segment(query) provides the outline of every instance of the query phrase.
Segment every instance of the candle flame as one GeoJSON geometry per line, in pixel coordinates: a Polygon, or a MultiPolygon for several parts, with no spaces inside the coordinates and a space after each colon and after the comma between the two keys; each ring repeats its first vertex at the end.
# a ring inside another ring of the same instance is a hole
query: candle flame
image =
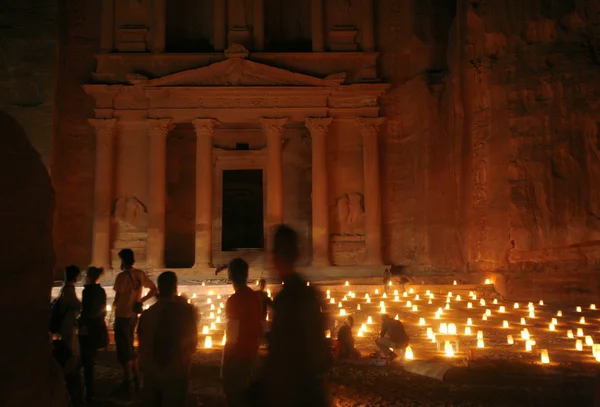
{"type": "Polygon", "coordinates": [[[514,340],[512,336],[513,335],[507,335],[507,342],[509,345],[513,345],[514,344],[514,340]]]}
{"type": "Polygon", "coordinates": [[[412,360],[414,357],[412,349],[410,345],[405,349],[404,356],[404,358],[407,360],[412,360]]]}
{"type": "Polygon", "coordinates": [[[204,347],[208,349],[208,348],[212,348],[212,340],[211,336],[206,336],[205,339],[204,347]]]}

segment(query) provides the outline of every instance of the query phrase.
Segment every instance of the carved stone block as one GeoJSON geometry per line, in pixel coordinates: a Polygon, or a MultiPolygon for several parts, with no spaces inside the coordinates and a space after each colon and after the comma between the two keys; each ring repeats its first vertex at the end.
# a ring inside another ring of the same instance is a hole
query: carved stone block
{"type": "Polygon", "coordinates": [[[356,37],[357,31],[355,27],[351,26],[335,26],[329,33],[330,50],[340,52],[356,52],[358,48],[356,41],[356,37]]]}
{"type": "Polygon", "coordinates": [[[148,35],[149,31],[147,27],[126,27],[118,30],[117,45],[116,49],[120,52],[146,52],[148,49],[148,35]]]}

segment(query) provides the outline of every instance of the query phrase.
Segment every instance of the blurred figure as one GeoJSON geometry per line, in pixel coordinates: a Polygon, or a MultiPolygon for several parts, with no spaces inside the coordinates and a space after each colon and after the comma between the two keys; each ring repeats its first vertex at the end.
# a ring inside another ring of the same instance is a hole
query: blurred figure
{"type": "Polygon", "coordinates": [[[248,265],[244,260],[237,258],[229,263],[228,270],[229,278],[232,282],[235,291],[226,302],[225,311],[227,320],[226,339],[223,356],[222,375],[224,382],[224,388],[228,407],[241,407],[245,405],[244,399],[257,363],[260,337],[262,332],[261,320],[263,308],[260,297],[257,293],[247,286],[248,272],[248,265]]]}
{"type": "Polygon", "coordinates": [[[81,360],[84,374],[85,394],[85,401],[89,404],[93,403],[95,394],[94,387],[94,367],[98,349],[105,348],[108,346],[108,332],[105,320],[106,314],[106,304],[107,300],[106,293],[98,281],[103,273],[103,268],[89,267],[86,274],[86,283],[83,290],[81,314],[79,320],[79,341],[81,360]]]}
{"type": "Polygon", "coordinates": [[[352,316],[348,316],[344,324],[340,328],[338,332],[337,346],[338,348],[338,357],[341,358],[360,359],[361,355],[359,351],[355,347],[355,340],[352,333],[352,329],[354,325],[354,319],[352,316]]]}
{"type": "Polygon", "coordinates": [[[142,313],[144,302],[156,296],[157,287],[143,271],[133,267],[135,260],[133,250],[125,248],[118,253],[121,261],[121,271],[117,276],[114,284],[115,298],[113,304],[115,314],[114,329],[115,342],[118,360],[123,369],[124,379],[121,385],[114,392],[115,396],[127,398],[131,397],[132,384],[137,392],[141,391],[142,383],[139,371],[137,357],[134,347],[134,334],[138,319],[138,315],[142,313]],[[142,298],[142,291],[144,287],[149,289],[148,294],[142,298]]]}
{"type": "Polygon", "coordinates": [[[268,311],[273,305],[273,301],[265,290],[266,286],[266,280],[262,278],[259,281],[259,288],[257,292],[259,294],[262,304],[262,318],[265,322],[267,319],[268,311]]]}
{"type": "Polygon", "coordinates": [[[389,283],[391,281],[392,275],[389,269],[386,268],[384,271],[383,277],[384,291],[387,295],[388,291],[389,283]]]}
{"type": "Polygon", "coordinates": [[[141,369],[145,376],[144,405],[148,407],[185,407],[192,356],[196,350],[198,335],[197,327],[198,319],[196,307],[188,304],[185,299],[177,296],[177,277],[174,272],[165,271],[158,278],[158,302],[142,313],[138,329],[141,369]]]}
{"type": "Polygon", "coordinates": [[[285,406],[290,407],[321,407],[330,405],[329,397],[324,378],[331,364],[331,358],[325,333],[326,326],[324,317],[321,312],[321,303],[318,292],[311,286],[295,271],[294,264],[299,255],[298,236],[294,230],[282,224],[277,230],[274,237],[273,259],[276,276],[284,281],[282,289],[275,298],[273,306],[274,314],[270,335],[270,348],[265,367],[265,386],[269,405],[273,407],[285,406]]]}
{"type": "Polygon", "coordinates": [[[376,340],[376,344],[379,348],[385,357],[389,359],[390,361],[395,359],[398,355],[389,349],[402,349],[403,352],[409,343],[409,338],[402,323],[398,320],[393,319],[386,314],[381,316],[382,325],[380,335],[380,337],[376,340]]]}

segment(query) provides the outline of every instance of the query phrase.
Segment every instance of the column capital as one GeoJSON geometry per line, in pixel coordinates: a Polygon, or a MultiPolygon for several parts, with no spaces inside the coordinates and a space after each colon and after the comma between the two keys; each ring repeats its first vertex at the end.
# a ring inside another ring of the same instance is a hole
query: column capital
{"type": "Polygon", "coordinates": [[[333,118],[331,117],[307,117],[305,120],[305,126],[311,133],[322,132],[327,132],[329,126],[332,122],[333,118]]]}
{"type": "Polygon", "coordinates": [[[147,123],[149,127],[151,134],[166,136],[174,127],[174,124],[172,123],[172,119],[168,118],[163,119],[147,119],[147,123]]]}
{"type": "Polygon", "coordinates": [[[371,133],[376,133],[379,131],[379,127],[384,123],[385,119],[384,117],[358,117],[355,122],[355,123],[361,130],[364,136],[371,133]]]}
{"type": "Polygon", "coordinates": [[[200,134],[211,136],[214,134],[215,128],[220,122],[218,120],[210,118],[199,118],[192,121],[195,128],[197,135],[200,134]]]}
{"type": "Polygon", "coordinates": [[[101,133],[106,134],[107,132],[114,133],[116,127],[117,119],[112,118],[110,119],[88,119],[88,121],[95,129],[97,134],[101,133]]]}
{"type": "Polygon", "coordinates": [[[288,118],[287,117],[281,118],[268,118],[262,117],[264,118],[260,118],[261,126],[264,131],[268,133],[283,133],[285,127],[286,122],[287,124],[288,118]]]}

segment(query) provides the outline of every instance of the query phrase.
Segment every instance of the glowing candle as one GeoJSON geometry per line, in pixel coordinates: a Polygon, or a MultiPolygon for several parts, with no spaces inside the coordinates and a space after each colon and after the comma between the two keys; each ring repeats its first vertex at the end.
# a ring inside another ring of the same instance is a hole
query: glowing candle
{"type": "Polygon", "coordinates": [[[208,349],[208,348],[212,348],[212,340],[211,336],[206,336],[205,339],[204,347],[208,349]]]}
{"type": "Polygon", "coordinates": [[[267,289],[267,293],[268,297],[271,297],[271,290],[269,289],[267,289]]]}
{"type": "Polygon", "coordinates": [[[557,311],[557,316],[560,317],[562,317],[562,311],[560,310],[557,311]]]}
{"type": "Polygon", "coordinates": [[[216,319],[216,323],[221,323],[221,319],[220,316],[217,316],[216,319]]]}
{"type": "Polygon", "coordinates": [[[427,338],[430,339],[431,339],[433,335],[433,331],[431,327],[428,327],[427,330],[427,338]]]}
{"type": "Polygon", "coordinates": [[[443,311],[441,307],[439,307],[437,311],[441,316],[443,313],[443,311]]]}
{"type": "Polygon", "coordinates": [[[574,337],[573,332],[572,330],[568,330],[567,333],[567,337],[571,339],[575,338],[574,337]]]}
{"type": "Polygon", "coordinates": [[[456,296],[456,301],[461,301],[461,296],[459,295],[456,296]]]}
{"type": "Polygon", "coordinates": [[[215,310],[215,304],[211,304],[210,307],[211,310],[215,310]]]}
{"type": "Polygon", "coordinates": [[[386,312],[386,308],[387,307],[383,306],[381,307],[380,308],[380,313],[385,314],[386,312]]]}
{"type": "Polygon", "coordinates": [[[464,335],[469,335],[473,334],[471,332],[471,328],[468,326],[466,326],[464,331],[464,335]]]}
{"type": "Polygon", "coordinates": [[[210,330],[216,330],[217,328],[216,329],[216,325],[213,321],[210,325],[210,330]]]}
{"type": "Polygon", "coordinates": [[[447,297],[451,298],[453,296],[452,292],[448,292],[447,295],[447,297]]]}
{"type": "Polygon", "coordinates": [[[408,293],[407,292],[403,292],[403,297],[405,297],[405,299],[408,295],[408,293]]]}
{"type": "Polygon", "coordinates": [[[345,286],[349,286],[349,281],[345,281],[345,286]]]}
{"type": "Polygon", "coordinates": [[[361,308],[360,304],[357,304],[357,310],[361,310],[361,308]]]}
{"type": "Polygon", "coordinates": [[[582,337],[584,336],[583,329],[581,328],[577,328],[577,335],[578,337],[582,337]]]}
{"type": "Polygon", "coordinates": [[[467,303],[467,308],[471,309],[472,307],[472,303],[470,302],[467,303]]]}
{"type": "Polygon", "coordinates": [[[526,319],[522,317],[520,320],[521,325],[526,325],[526,319]]]}
{"type": "Polygon", "coordinates": [[[549,330],[551,331],[555,331],[555,327],[554,324],[549,324],[549,330]]]}
{"type": "Polygon", "coordinates": [[[325,337],[327,338],[331,338],[331,332],[330,330],[326,330],[325,333],[325,337]]]}
{"type": "Polygon", "coordinates": [[[480,304],[481,306],[485,306],[486,305],[486,301],[482,298],[480,300],[480,304]]]}
{"type": "Polygon", "coordinates": [[[425,324],[425,320],[424,318],[420,318],[419,320],[419,324],[420,326],[424,326],[425,324]]]}
{"type": "Polygon", "coordinates": [[[540,306],[543,306],[544,305],[544,301],[542,300],[540,300],[539,303],[540,306]]]}
{"type": "Polygon", "coordinates": [[[413,294],[414,293],[414,289],[412,288],[410,288],[409,291],[410,294],[413,294]]]}
{"type": "Polygon", "coordinates": [[[514,303],[514,309],[519,309],[519,303],[514,303]]]}
{"type": "Polygon", "coordinates": [[[456,335],[457,331],[456,326],[454,323],[449,323],[448,326],[448,334],[455,335],[456,335]]]}
{"type": "Polygon", "coordinates": [[[430,290],[426,290],[426,294],[428,297],[431,293],[430,290]]]}
{"type": "Polygon", "coordinates": [[[412,349],[410,345],[405,349],[404,356],[404,358],[407,360],[412,360],[414,357],[412,349]]]}
{"type": "Polygon", "coordinates": [[[596,305],[595,304],[591,304],[590,307],[590,309],[595,310],[596,309],[596,305]]]}
{"type": "Polygon", "coordinates": [[[549,364],[550,362],[548,351],[547,349],[541,349],[541,363],[544,364],[549,364]]]}
{"type": "Polygon", "coordinates": [[[393,294],[396,295],[400,294],[399,293],[398,290],[394,290],[393,294]]]}
{"type": "Polygon", "coordinates": [[[478,329],[477,335],[477,339],[483,339],[483,331],[479,330],[478,329]]]}
{"type": "Polygon", "coordinates": [[[434,316],[434,319],[440,319],[440,315],[437,311],[434,316]]]}
{"type": "Polygon", "coordinates": [[[341,308],[339,311],[339,315],[341,316],[345,316],[346,314],[345,309],[341,308]]]}
{"type": "Polygon", "coordinates": [[[582,316],[579,321],[580,324],[585,324],[585,317],[582,316]]]}
{"type": "Polygon", "coordinates": [[[209,327],[207,326],[203,326],[202,330],[202,334],[205,335],[207,335],[209,332],[209,327]]]}
{"type": "Polygon", "coordinates": [[[359,330],[357,336],[361,337],[365,336],[363,334],[363,331],[361,330],[359,330]]]}
{"type": "Polygon", "coordinates": [[[558,325],[558,323],[557,318],[552,318],[551,324],[552,323],[554,325],[558,325]]]}
{"type": "Polygon", "coordinates": [[[525,344],[525,350],[528,352],[532,351],[532,342],[533,341],[527,340],[525,344]]]}
{"type": "Polygon", "coordinates": [[[369,294],[367,293],[366,293],[364,298],[367,299],[369,298],[369,294]]]}
{"type": "Polygon", "coordinates": [[[455,279],[453,282],[453,285],[457,286],[455,285],[457,285],[457,281],[455,279]]]}
{"type": "Polygon", "coordinates": [[[526,328],[521,331],[521,335],[522,339],[527,340],[529,340],[530,336],[527,328],[526,328]]]}
{"type": "Polygon", "coordinates": [[[343,301],[347,301],[347,296],[344,296],[342,300],[343,301]]]}
{"type": "Polygon", "coordinates": [[[447,298],[445,302],[448,303],[450,303],[450,298],[447,298]]]}
{"type": "Polygon", "coordinates": [[[473,319],[469,318],[467,320],[467,325],[470,326],[472,325],[472,320],[473,319]]]}
{"type": "Polygon", "coordinates": [[[367,324],[373,324],[372,317],[370,316],[368,316],[367,320],[367,324]]]}
{"type": "Polygon", "coordinates": [[[111,305],[107,305],[106,307],[106,311],[109,312],[111,311],[111,305]]]}
{"type": "Polygon", "coordinates": [[[448,357],[452,357],[454,356],[454,352],[453,347],[448,340],[445,343],[445,355],[448,357]]]}
{"type": "Polygon", "coordinates": [[[535,314],[533,310],[532,309],[529,313],[529,318],[535,318],[535,314]]]}
{"type": "Polygon", "coordinates": [[[507,320],[504,320],[503,323],[503,328],[509,328],[509,324],[507,320]]]}
{"type": "Polygon", "coordinates": [[[219,306],[221,307],[219,308],[224,308],[225,306],[225,305],[222,301],[219,306]]]}
{"type": "Polygon", "coordinates": [[[430,299],[434,299],[435,298],[433,293],[430,293],[429,296],[430,299]]]}
{"type": "Polygon", "coordinates": [[[331,291],[328,289],[326,292],[327,295],[330,295],[331,291]]]}
{"type": "Polygon", "coordinates": [[[586,346],[593,346],[594,344],[594,342],[591,336],[587,335],[589,336],[585,336],[585,342],[586,346]]]}
{"type": "Polygon", "coordinates": [[[477,348],[483,348],[485,347],[484,342],[484,340],[482,339],[478,339],[477,342],[477,348]]]}
{"type": "Polygon", "coordinates": [[[407,301],[406,303],[406,307],[411,307],[412,306],[412,302],[411,301],[407,301]]]}
{"type": "Polygon", "coordinates": [[[360,330],[365,331],[367,331],[367,327],[366,324],[363,323],[361,326],[360,330]]]}
{"type": "Polygon", "coordinates": [[[335,298],[330,298],[330,304],[335,304],[335,298]]]}
{"type": "Polygon", "coordinates": [[[580,306],[577,306],[576,308],[576,312],[580,313],[582,310],[580,306]]]}
{"type": "Polygon", "coordinates": [[[513,345],[514,344],[514,340],[512,336],[513,335],[507,335],[507,342],[509,345],[513,345]]]}
{"type": "Polygon", "coordinates": [[[445,323],[441,323],[439,327],[439,332],[443,334],[447,334],[448,332],[447,328],[447,324],[445,323]]]}
{"type": "Polygon", "coordinates": [[[576,342],[575,347],[577,351],[582,351],[583,349],[582,341],[579,339],[577,339],[576,342]]]}
{"type": "Polygon", "coordinates": [[[445,309],[446,310],[450,310],[450,304],[446,304],[445,309]]]}
{"type": "Polygon", "coordinates": [[[385,302],[384,301],[380,301],[379,304],[380,307],[385,306],[385,302]]]}
{"type": "Polygon", "coordinates": [[[214,312],[210,312],[209,317],[209,319],[215,319],[215,314],[214,312]]]}
{"type": "Polygon", "coordinates": [[[211,304],[212,302],[211,298],[207,298],[207,304],[211,304]]]}
{"type": "Polygon", "coordinates": [[[226,334],[224,334],[221,342],[221,345],[224,346],[226,345],[226,334]]]}
{"type": "Polygon", "coordinates": [[[501,313],[505,313],[506,309],[505,311],[505,306],[500,306],[499,308],[499,312],[501,313]]]}
{"type": "Polygon", "coordinates": [[[488,319],[486,314],[483,314],[482,319],[482,320],[487,321],[487,319],[488,319]]]}
{"type": "Polygon", "coordinates": [[[394,318],[395,320],[399,320],[399,316],[397,313],[394,318]]]}
{"type": "Polygon", "coordinates": [[[598,360],[599,355],[600,351],[600,344],[596,344],[592,345],[592,352],[594,357],[598,360]]]}
{"type": "Polygon", "coordinates": [[[369,298],[367,298],[366,301],[366,303],[371,303],[371,299],[369,298]]]}
{"type": "Polygon", "coordinates": [[[340,302],[342,301],[338,302],[338,307],[341,308],[342,306],[342,302],[340,302]]]}
{"type": "Polygon", "coordinates": [[[397,294],[394,298],[394,302],[399,302],[399,297],[397,294]]]}
{"type": "Polygon", "coordinates": [[[491,283],[490,279],[486,279],[485,282],[486,285],[492,284],[491,283]]]}
{"type": "Polygon", "coordinates": [[[432,300],[430,298],[428,301],[428,304],[432,304],[432,300]]]}
{"type": "Polygon", "coordinates": [[[472,299],[475,300],[477,299],[477,296],[475,295],[473,295],[472,299]]]}
{"type": "Polygon", "coordinates": [[[418,310],[418,309],[417,305],[413,305],[412,307],[412,311],[415,312],[419,311],[418,310]]]}
{"type": "Polygon", "coordinates": [[[308,286],[310,286],[310,282],[308,280],[306,284],[308,286]]]}
{"type": "Polygon", "coordinates": [[[491,310],[490,309],[486,309],[486,312],[485,312],[487,316],[491,316],[491,310]]]}
{"type": "Polygon", "coordinates": [[[498,303],[497,299],[494,298],[493,303],[495,305],[499,304],[498,303]]]}
{"type": "Polygon", "coordinates": [[[384,291],[384,295],[383,293],[382,298],[385,298],[383,299],[387,298],[387,295],[384,291]]]}

